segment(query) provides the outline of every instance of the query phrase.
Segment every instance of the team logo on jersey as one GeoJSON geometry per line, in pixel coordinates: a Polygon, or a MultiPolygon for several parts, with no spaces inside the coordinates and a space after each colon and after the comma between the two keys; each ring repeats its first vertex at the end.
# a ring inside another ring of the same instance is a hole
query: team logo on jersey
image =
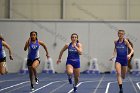
{"type": "Polygon", "coordinates": [[[34,49],[35,49],[39,46],[35,45],[30,46],[34,49]]]}
{"type": "Polygon", "coordinates": [[[77,52],[77,50],[75,49],[69,49],[69,52],[77,52]]]}
{"type": "Polygon", "coordinates": [[[125,48],[122,44],[121,46],[116,46],[116,48],[124,49],[125,48]]]}

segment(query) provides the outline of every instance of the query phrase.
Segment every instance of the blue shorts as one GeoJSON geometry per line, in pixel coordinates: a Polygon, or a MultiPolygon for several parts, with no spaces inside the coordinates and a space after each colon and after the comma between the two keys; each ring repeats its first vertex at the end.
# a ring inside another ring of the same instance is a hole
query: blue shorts
{"type": "Polygon", "coordinates": [[[72,65],[74,69],[75,68],[80,68],[80,60],[78,59],[74,60],[70,59],[67,59],[66,65],[72,65]]]}
{"type": "Polygon", "coordinates": [[[128,66],[128,61],[127,57],[117,57],[115,62],[119,62],[121,65],[122,66],[128,66]]]}

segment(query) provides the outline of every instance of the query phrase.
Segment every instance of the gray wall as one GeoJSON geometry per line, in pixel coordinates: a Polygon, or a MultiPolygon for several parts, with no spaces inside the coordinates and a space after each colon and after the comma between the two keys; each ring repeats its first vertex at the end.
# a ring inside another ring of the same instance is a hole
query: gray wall
{"type": "MultiPolygon", "coordinates": [[[[133,58],[140,58],[140,52],[138,51],[140,46],[140,31],[139,33],[140,26],[140,22],[120,21],[42,21],[16,20],[1,20],[0,23],[0,32],[7,42],[11,45],[13,53],[14,53],[14,61],[9,61],[7,53],[7,65],[10,73],[11,72],[18,72],[21,67],[23,60],[27,55],[27,52],[23,51],[24,45],[26,41],[29,37],[29,33],[34,30],[38,32],[39,38],[41,40],[45,42],[48,48],[50,55],[52,58],[54,62],[54,68],[59,72],[64,72],[65,68],[65,63],[67,55],[67,50],[64,54],[62,59],[62,63],[59,65],[55,65],[59,53],[64,44],[70,42],[70,35],[75,32],[78,33],[79,37],[79,41],[82,43],[84,52],[82,56],[81,57],[81,71],[83,71],[87,69],[87,65],[90,59],[94,57],[98,59],[98,62],[100,71],[105,72],[103,71],[108,71],[111,69],[111,65],[112,63],[108,61],[112,54],[114,46],[114,40],[117,39],[117,31],[118,29],[122,29],[126,30],[126,34],[134,44],[135,53],[135,57],[133,58]],[[55,48],[53,45],[56,41],[57,45],[55,48]]],[[[45,53],[45,52],[42,47],[40,51],[41,60],[41,64],[38,69],[39,73],[42,69],[44,62],[46,60],[45,53]]]]}
{"type": "Polygon", "coordinates": [[[140,7],[140,0],[108,0],[102,1],[104,0],[0,0],[0,18],[8,18],[8,15],[10,15],[10,18],[13,19],[27,19],[27,18],[32,19],[60,19],[61,17],[61,12],[63,15],[64,19],[68,19],[87,20],[98,20],[98,18],[100,18],[108,20],[140,20],[140,11],[139,13],[140,7]],[[61,4],[62,1],[64,1],[64,5],[61,4]],[[10,5],[9,9],[8,6],[8,5],[10,5]],[[8,1],[9,1],[11,2],[9,3],[8,1]],[[63,10],[63,14],[62,11],[62,9],[63,10]],[[25,18],[24,16],[26,16],[26,18],[25,18]],[[63,5],[63,9],[62,8],[63,5]],[[21,15],[19,14],[23,14],[21,15]]]}

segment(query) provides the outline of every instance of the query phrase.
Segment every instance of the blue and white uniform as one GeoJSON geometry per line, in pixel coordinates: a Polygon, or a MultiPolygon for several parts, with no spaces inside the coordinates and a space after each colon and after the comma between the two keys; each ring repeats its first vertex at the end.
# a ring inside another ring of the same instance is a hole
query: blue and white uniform
{"type": "Polygon", "coordinates": [[[2,40],[0,40],[0,62],[6,62],[6,54],[4,48],[2,44],[2,40]]]}
{"type": "Polygon", "coordinates": [[[120,42],[119,39],[115,44],[116,51],[117,53],[116,62],[118,62],[123,66],[127,66],[128,62],[127,56],[128,52],[128,48],[125,42],[125,40],[122,41],[124,42],[120,42]]]}
{"type": "MultiPolygon", "coordinates": [[[[28,66],[31,66],[35,60],[39,60],[39,52],[40,44],[39,45],[38,40],[36,40],[36,43],[34,43],[30,41],[29,47],[28,50],[27,63],[28,66]]],[[[40,62],[41,61],[39,61],[39,62],[40,62]]]]}
{"type": "MultiPolygon", "coordinates": [[[[76,48],[72,46],[72,43],[70,43],[68,47],[68,55],[66,65],[70,64],[71,65],[75,68],[80,68],[80,57],[78,52],[76,48]]],[[[76,45],[77,47],[78,42],[76,45]]]]}

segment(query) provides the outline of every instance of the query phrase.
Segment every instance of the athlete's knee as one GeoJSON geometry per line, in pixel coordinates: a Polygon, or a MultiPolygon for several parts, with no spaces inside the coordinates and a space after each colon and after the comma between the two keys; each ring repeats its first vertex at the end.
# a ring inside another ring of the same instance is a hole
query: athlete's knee
{"type": "Polygon", "coordinates": [[[73,73],[73,71],[68,69],[66,70],[68,75],[72,75],[73,73]]]}
{"type": "Polygon", "coordinates": [[[32,66],[33,69],[36,69],[37,67],[36,63],[35,65],[34,63],[32,66]]]}
{"type": "Polygon", "coordinates": [[[38,61],[35,61],[34,63],[33,61],[32,68],[35,69],[39,66],[39,62],[38,61]]]}
{"type": "Polygon", "coordinates": [[[121,76],[121,72],[117,72],[117,74],[116,72],[117,76],[121,76]]]}

